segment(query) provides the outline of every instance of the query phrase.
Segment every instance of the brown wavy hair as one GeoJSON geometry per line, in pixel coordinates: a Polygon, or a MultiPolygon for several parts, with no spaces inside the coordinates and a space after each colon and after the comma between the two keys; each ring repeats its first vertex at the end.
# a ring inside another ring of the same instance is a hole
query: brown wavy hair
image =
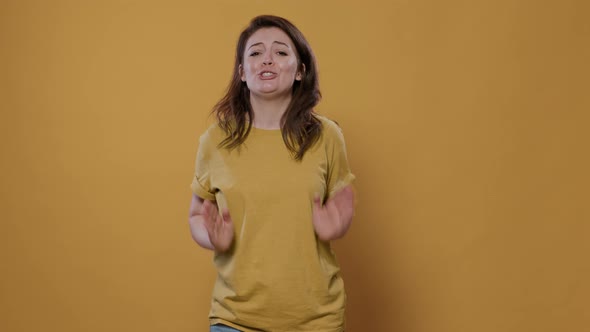
{"type": "Polygon", "coordinates": [[[231,150],[240,146],[246,139],[250,132],[254,115],[250,101],[250,91],[245,82],[241,81],[240,67],[243,63],[246,44],[249,38],[259,29],[274,27],[279,28],[287,34],[295,46],[298,56],[298,69],[302,74],[301,81],[294,81],[292,89],[292,99],[281,119],[281,130],[283,139],[286,146],[292,153],[295,159],[300,161],[308,149],[312,147],[321,135],[322,126],[313,109],[321,99],[319,87],[316,60],[309,44],[301,32],[289,21],[281,17],[269,15],[256,16],[240,35],[237,43],[234,68],[232,79],[223,98],[214,106],[213,110],[220,126],[227,136],[218,146],[231,150]]]}

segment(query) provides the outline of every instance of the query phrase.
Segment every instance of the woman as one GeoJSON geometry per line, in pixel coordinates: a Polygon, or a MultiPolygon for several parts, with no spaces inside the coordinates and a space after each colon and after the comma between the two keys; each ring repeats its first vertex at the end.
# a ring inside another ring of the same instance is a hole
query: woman
{"type": "Polygon", "coordinates": [[[349,168],[342,133],[335,123],[312,112],[320,98],[315,59],[310,47],[300,31],[287,20],[274,16],[260,16],[253,19],[238,39],[233,78],[226,94],[214,108],[218,121],[201,136],[194,179],[191,185],[193,193],[189,222],[193,238],[201,246],[215,251],[214,262],[219,273],[214,288],[210,315],[211,331],[296,331],[335,332],[344,330],[345,293],[337,262],[328,242],[344,236],[352,221],[354,196],[351,184],[354,178],[349,168]]]}

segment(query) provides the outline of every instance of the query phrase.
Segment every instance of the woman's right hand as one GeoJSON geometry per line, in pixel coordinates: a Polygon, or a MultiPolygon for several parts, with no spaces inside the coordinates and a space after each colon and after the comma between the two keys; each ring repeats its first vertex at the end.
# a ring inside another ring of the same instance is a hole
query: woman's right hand
{"type": "Polygon", "coordinates": [[[234,238],[234,226],[228,209],[224,209],[223,213],[220,216],[218,209],[217,204],[205,199],[202,205],[200,213],[203,218],[205,227],[207,231],[210,241],[216,252],[224,252],[230,249],[234,238]]]}

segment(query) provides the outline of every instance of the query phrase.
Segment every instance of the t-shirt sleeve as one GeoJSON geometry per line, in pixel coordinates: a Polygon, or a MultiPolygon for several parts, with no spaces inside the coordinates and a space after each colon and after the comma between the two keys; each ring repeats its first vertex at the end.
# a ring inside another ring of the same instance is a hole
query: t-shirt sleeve
{"type": "Polygon", "coordinates": [[[349,166],[344,137],[341,128],[335,123],[331,121],[325,124],[326,144],[326,150],[328,162],[327,187],[327,199],[331,198],[337,192],[352,183],[355,178],[351,171],[349,166]]]}
{"type": "Polygon", "coordinates": [[[195,171],[191,185],[191,189],[194,194],[203,199],[211,200],[215,201],[215,194],[211,185],[211,180],[210,163],[214,147],[210,139],[209,130],[200,137],[200,141],[196,159],[195,171]]]}

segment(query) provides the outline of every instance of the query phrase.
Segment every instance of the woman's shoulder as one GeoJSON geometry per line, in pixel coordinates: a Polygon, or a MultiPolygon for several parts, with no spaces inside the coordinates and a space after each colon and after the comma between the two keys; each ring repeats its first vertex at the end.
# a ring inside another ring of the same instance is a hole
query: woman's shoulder
{"type": "Polygon", "coordinates": [[[224,133],[222,129],[217,122],[214,122],[205,129],[200,136],[200,145],[209,145],[214,147],[218,145],[225,137],[224,133]]]}
{"type": "Polygon", "coordinates": [[[342,130],[338,122],[325,116],[317,114],[315,114],[315,116],[320,122],[322,126],[322,135],[327,138],[329,138],[338,137],[338,138],[342,137],[342,130]]]}

